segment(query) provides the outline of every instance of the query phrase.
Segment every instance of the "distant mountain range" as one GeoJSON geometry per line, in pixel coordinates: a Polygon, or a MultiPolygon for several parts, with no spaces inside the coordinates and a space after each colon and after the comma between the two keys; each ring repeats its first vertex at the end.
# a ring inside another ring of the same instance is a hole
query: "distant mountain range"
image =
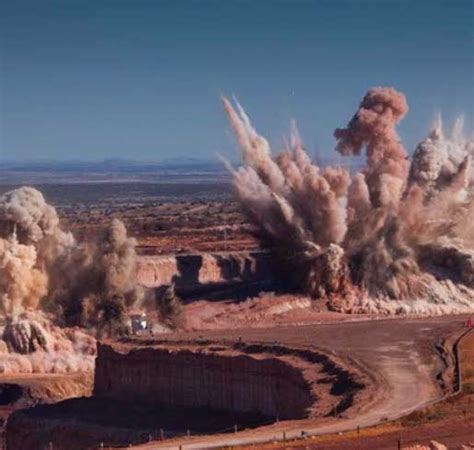
{"type": "MultiPolygon", "coordinates": [[[[156,183],[180,182],[193,183],[202,183],[228,180],[229,174],[221,161],[192,158],[175,157],[157,161],[139,161],[127,159],[108,159],[100,161],[88,161],[74,160],[68,161],[46,160],[35,160],[22,162],[8,161],[0,162],[0,184],[4,185],[53,183],[58,184],[83,183],[124,183],[133,182],[156,183]]],[[[343,166],[352,172],[361,169],[364,160],[359,160],[345,160],[343,166]]],[[[319,162],[323,167],[330,164],[341,165],[341,161],[328,158],[319,162]]],[[[240,162],[230,162],[233,166],[238,167],[240,162]]]]}
{"type": "Polygon", "coordinates": [[[221,162],[194,158],[170,158],[157,162],[153,162],[119,159],[109,159],[101,161],[67,161],[41,160],[20,162],[12,161],[0,162],[0,184],[12,184],[67,183],[102,182],[163,182],[170,181],[175,182],[184,179],[191,182],[213,181],[217,179],[227,178],[228,174],[221,162]]]}
{"type": "Polygon", "coordinates": [[[19,171],[42,171],[46,170],[50,171],[71,172],[83,171],[104,172],[150,172],[164,170],[194,169],[198,170],[215,171],[220,171],[224,170],[223,166],[221,162],[195,158],[182,158],[178,157],[165,159],[157,162],[147,161],[140,161],[125,159],[108,159],[100,161],[86,161],[76,160],[64,161],[50,160],[10,161],[0,162],[0,167],[2,170],[19,171]]]}

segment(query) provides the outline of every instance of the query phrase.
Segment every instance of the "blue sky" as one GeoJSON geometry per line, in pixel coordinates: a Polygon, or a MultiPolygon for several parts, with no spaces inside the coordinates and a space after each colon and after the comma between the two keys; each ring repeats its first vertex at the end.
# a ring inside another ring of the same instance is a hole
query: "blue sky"
{"type": "Polygon", "coordinates": [[[219,94],[235,94],[250,114],[257,129],[277,145],[288,129],[290,118],[295,117],[310,151],[327,157],[334,149],[333,129],[346,124],[366,90],[373,85],[391,85],[405,92],[411,109],[399,130],[410,150],[425,133],[436,112],[441,111],[448,123],[458,114],[465,113],[467,129],[473,130],[474,101],[474,2],[470,0],[393,1],[389,0],[301,1],[210,1],[94,0],[28,1],[2,2],[0,14],[1,52],[1,137],[0,160],[128,158],[142,160],[158,160],[173,157],[215,158],[216,152],[232,158],[236,151],[219,102],[219,94]]]}

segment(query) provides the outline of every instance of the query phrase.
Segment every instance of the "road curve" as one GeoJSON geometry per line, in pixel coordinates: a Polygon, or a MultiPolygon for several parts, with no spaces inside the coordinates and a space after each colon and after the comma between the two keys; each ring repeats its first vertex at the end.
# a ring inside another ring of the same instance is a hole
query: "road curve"
{"type": "Polygon", "coordinates": [[[217,341],[232,341],[241,338],[247,342],[272,342],[276,340],[285,345],[321,349],[343,359],[350,359],[367,370],[373,377],[375,387],[371,401],[364,405],[351,407],[343,417],[282,422],[252,430],[235,433],[184,438],[146,444],[134,447],[144,449],[197,449],[260,443],[282,439],[284,431],[287,439],[301,437],[302,430],[309,435],[316,435],[341,432],[374,425],[386,420],[400,417],[444,397],[449,390],[453,377],[454,357],[451,346],[465,331],[464,325],[467,316],[444,316],[430,318],[397,318],[381,320],[371,320],[305,325],[275,328],[259,328],[189,333],[178,333],[165,337],[169,341],[192,340],[201,337],[217,341]],[[447,381],[444,387],[440,381],[440,373],[447,381]]]}

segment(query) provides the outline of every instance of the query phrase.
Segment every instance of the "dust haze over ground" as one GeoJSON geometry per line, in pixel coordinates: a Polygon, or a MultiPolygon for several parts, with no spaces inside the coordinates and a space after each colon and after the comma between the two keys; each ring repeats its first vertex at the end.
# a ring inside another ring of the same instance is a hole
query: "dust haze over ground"
{"type": "Polygon", "coordinates": [[[396,126],[409,110],[404,95],[392,88],[373,88],[368,91],[347,127],[335,130],[338,152],[346,156],[359,154],[366,149],[366,167],[353,176],[342,167],[321,168],[311,162],[294,123],[290,140],[277,156],[273,156],[268,142],[256,132],[242,107],[223,98],[224,107],[241,149],[244,165],[237,170],[231,169],[236,196],[258,239],[275,254],[276,270],[291,283],[314,297],[324,301],[330,309],[342,312],[414,313],[437,314],[474,311],[474,235],[470,221],[474,214],[471,161],[474,151],[474,143],[463,138],[462,121],[457,121],[451,136],[445,136],[440,119],[436,122],[428,137],[416,148],[411,163],[396,131],[396,126]]]}
{"type": "Polygon", "coordinates": [[[95,350],[95,339],[82,330],[86,329],[100,336],[113,334],[123,328],[127,310],[141,305],[145,295],[136,282],[135,240],[129,237],[123,223],[114,219],[105,233],[94,242],[77,242],[72,234],[62,230],[56,210],[46,202],[40,192],[30,187],[23,187],[3,194],[0,199],[0,312],[3,323],[0,344],[0,349],[3,353],[1,369],[5,372],[63,372],[92,369],[95,350]]]}

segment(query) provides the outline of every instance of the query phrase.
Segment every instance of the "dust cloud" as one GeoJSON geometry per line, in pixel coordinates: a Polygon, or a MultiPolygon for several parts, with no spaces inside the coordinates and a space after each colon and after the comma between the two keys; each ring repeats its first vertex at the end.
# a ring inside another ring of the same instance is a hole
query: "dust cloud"
{"type": "Polygon", "coordinates": [[[136,240],[127,236],[125,225],[115,218],[106,231],[94,242],[77,242],[72,234],[62,230],[56,209],[47,203],[39,191],[30,187],[23,187],[6,193],[0,197],[0,350],[2,354],[0,372],[69,372],[93,367],[95,348],[95,340],[92,335],[101,337],[122,332],[126,328],[127,312],[135,308],[140,309],[144,300],[144,293],[136,280],[136,240]]]}
{"type": "Polygon", "coordinates": [[[410,160],[395,127],[408,112],[408,105],[404,95],[392,88],[376,87],[367,92],[346,128],[335,129],[336,149],[343,156],[358,155],[365,150],[366,162],[364,169],[352,175],[342,167],[319,167],[310,160],[295,124],[292,125],[291,138],[278,155],[273,156],[268,141],[257,133],[242,107],[223,97],[223,105],[242,152],[243,166],[237,169],[231,168],[236,197],[262,245],[274,252],[276,272],[293,286],[326,303],[331,310],[347,312],[404,313],[437,314],[474,311],[474,234],[471,222],[474,215],[471,160],[474,153],[474,143],[463,137],[462,120],[457,121],[450,136],[445,136],[440,118],[436,121],[428,137],[418,145],[410,160]]]}

